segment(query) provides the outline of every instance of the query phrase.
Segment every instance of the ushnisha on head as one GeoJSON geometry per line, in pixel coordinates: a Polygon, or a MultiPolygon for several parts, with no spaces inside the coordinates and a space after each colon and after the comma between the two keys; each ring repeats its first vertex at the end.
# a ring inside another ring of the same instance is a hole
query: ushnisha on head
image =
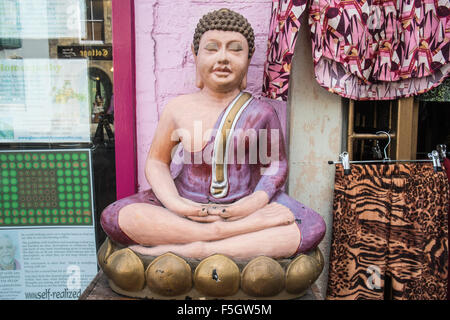
{"type": "Polygon", "coordinates": [[[247,40],[249,49],[248,58],[251,58],[254,52],[254,32],[248,20],[240,14],[234,11],[224,8],[205,14],[199,21],[195,30],[193,41],[193,50],[197,56],[201,37],[204,33],[210,30],[232,31],[241,33],[247,40]]]}

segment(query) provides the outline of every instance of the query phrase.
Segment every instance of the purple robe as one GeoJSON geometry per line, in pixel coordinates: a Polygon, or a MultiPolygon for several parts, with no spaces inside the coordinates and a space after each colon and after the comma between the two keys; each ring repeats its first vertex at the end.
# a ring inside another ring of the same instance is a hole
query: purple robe
{"type": "MultiPolygon", "coordinates": [[[[289,208],[294,214],[296,223],[300,230],[301,238],[297,253],[307,252],[315,248],[320,242],[324,236],[326,227],[323,219],[319,214],[287,195],[283,190],[288,174],[288,166],[284,141],[281,125],[275,110],[270,104],[259,99],[254,98],[242,112],[237,120],[228,155],[229,159],[227,166],[228,190],[225,196],[216,199],[210,192],[212,173],[211,160],[213,156],[214,142],[217,130],[226,110],[221,113],[217,120],[211,137],[202,150],[195,152],[189,152],[181,148],[178,159],[183,160],[179,166],[179,171],[174,181],[180,196],[199,203],[210,203],[227,204],[232,203],[259,190],[263,190],[268,194],[270,201],[279,203],[289,208]],[[272,129],[278,133],[272,136],[272,129]]],[[[108,236],[114,241],[124,245],[137,244],[121,230],[118,224],[118,218],[119,210],[130,203],[146,203],[154,205],[163,206],[150,189],[119,200],[107,207],[103,212],[101,218],[101,225],[108,236]]]]}

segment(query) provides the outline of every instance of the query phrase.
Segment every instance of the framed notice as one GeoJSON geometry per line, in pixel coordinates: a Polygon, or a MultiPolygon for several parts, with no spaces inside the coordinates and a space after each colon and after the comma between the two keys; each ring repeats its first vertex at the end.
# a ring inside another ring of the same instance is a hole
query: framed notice
{"type": "Polygon", "coordinates": [[[0,299],[27,299],[40,300],[77,299],[81,293],[95,276],[97,272],[97,268],[91,162],[91,153],[89,149],[74,149],[70,150],[46,150],[0,151],[0,288],[0,299]]]}
{"type": "Polygon", "coordinates": [[[65,38],[84,38],[86,35],[86,25],[82,22],[86,20],[86,7],[85,0],[2,0],[0,3],[0,38],[26,38],[30,39],[65,38]]]}
{"type": "Polygon", "coordinates": [[[0,59],[0,142],[43,142],[47,143],[70,142],[90,142],[90,112],[88,88],[88,68],[86,59],[70,60],[44,59],[28,59],[24,60],[0,59]]]}

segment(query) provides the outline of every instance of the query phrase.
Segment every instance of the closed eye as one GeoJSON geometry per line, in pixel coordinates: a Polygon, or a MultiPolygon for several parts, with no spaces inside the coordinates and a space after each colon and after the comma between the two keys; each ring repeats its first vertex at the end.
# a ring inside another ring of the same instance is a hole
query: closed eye
{"type": "Polygon", "coordinates": [[[219,49],[217,44],[215,43],[210,43],[206,44],[204,48],[208,51],[217,51],[219,49]]]}
{"type": "Polygon", "coordinates": [[[243,46],[242,45],[240,42],[232,42],[228,45],[228,49],[232,51],[241,51],[243,50],[243,46]]]}

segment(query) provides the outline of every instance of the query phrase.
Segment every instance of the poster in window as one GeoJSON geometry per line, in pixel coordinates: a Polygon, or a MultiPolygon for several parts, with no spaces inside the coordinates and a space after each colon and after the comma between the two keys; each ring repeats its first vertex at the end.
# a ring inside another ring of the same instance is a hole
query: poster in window
{"type": "Polygon", "coordinates": [[[81,39],[86,37],[86,28],[85,24],[86,16],[86,7],[85,0],[2,0],[0,3],[0,38],[13,38],[44,39],[49,38],[53,39],[62,38],[77,38],[81,39]]]}
{"type": "Polygon", "coordinates": [[[0,59],[0,126],[0,142],[44,142],[48,143],[67,142],[90,142],[90,128],[87,60],[83,59],[75,60],[35,59],[0,59]]]}
{"type": "Polygon", "coordinates": [[[77,299],[96,275],[97,269],[92,183],[91,154],[89,149],[0,151],[0,300],[64,300],[77,299]]]}

